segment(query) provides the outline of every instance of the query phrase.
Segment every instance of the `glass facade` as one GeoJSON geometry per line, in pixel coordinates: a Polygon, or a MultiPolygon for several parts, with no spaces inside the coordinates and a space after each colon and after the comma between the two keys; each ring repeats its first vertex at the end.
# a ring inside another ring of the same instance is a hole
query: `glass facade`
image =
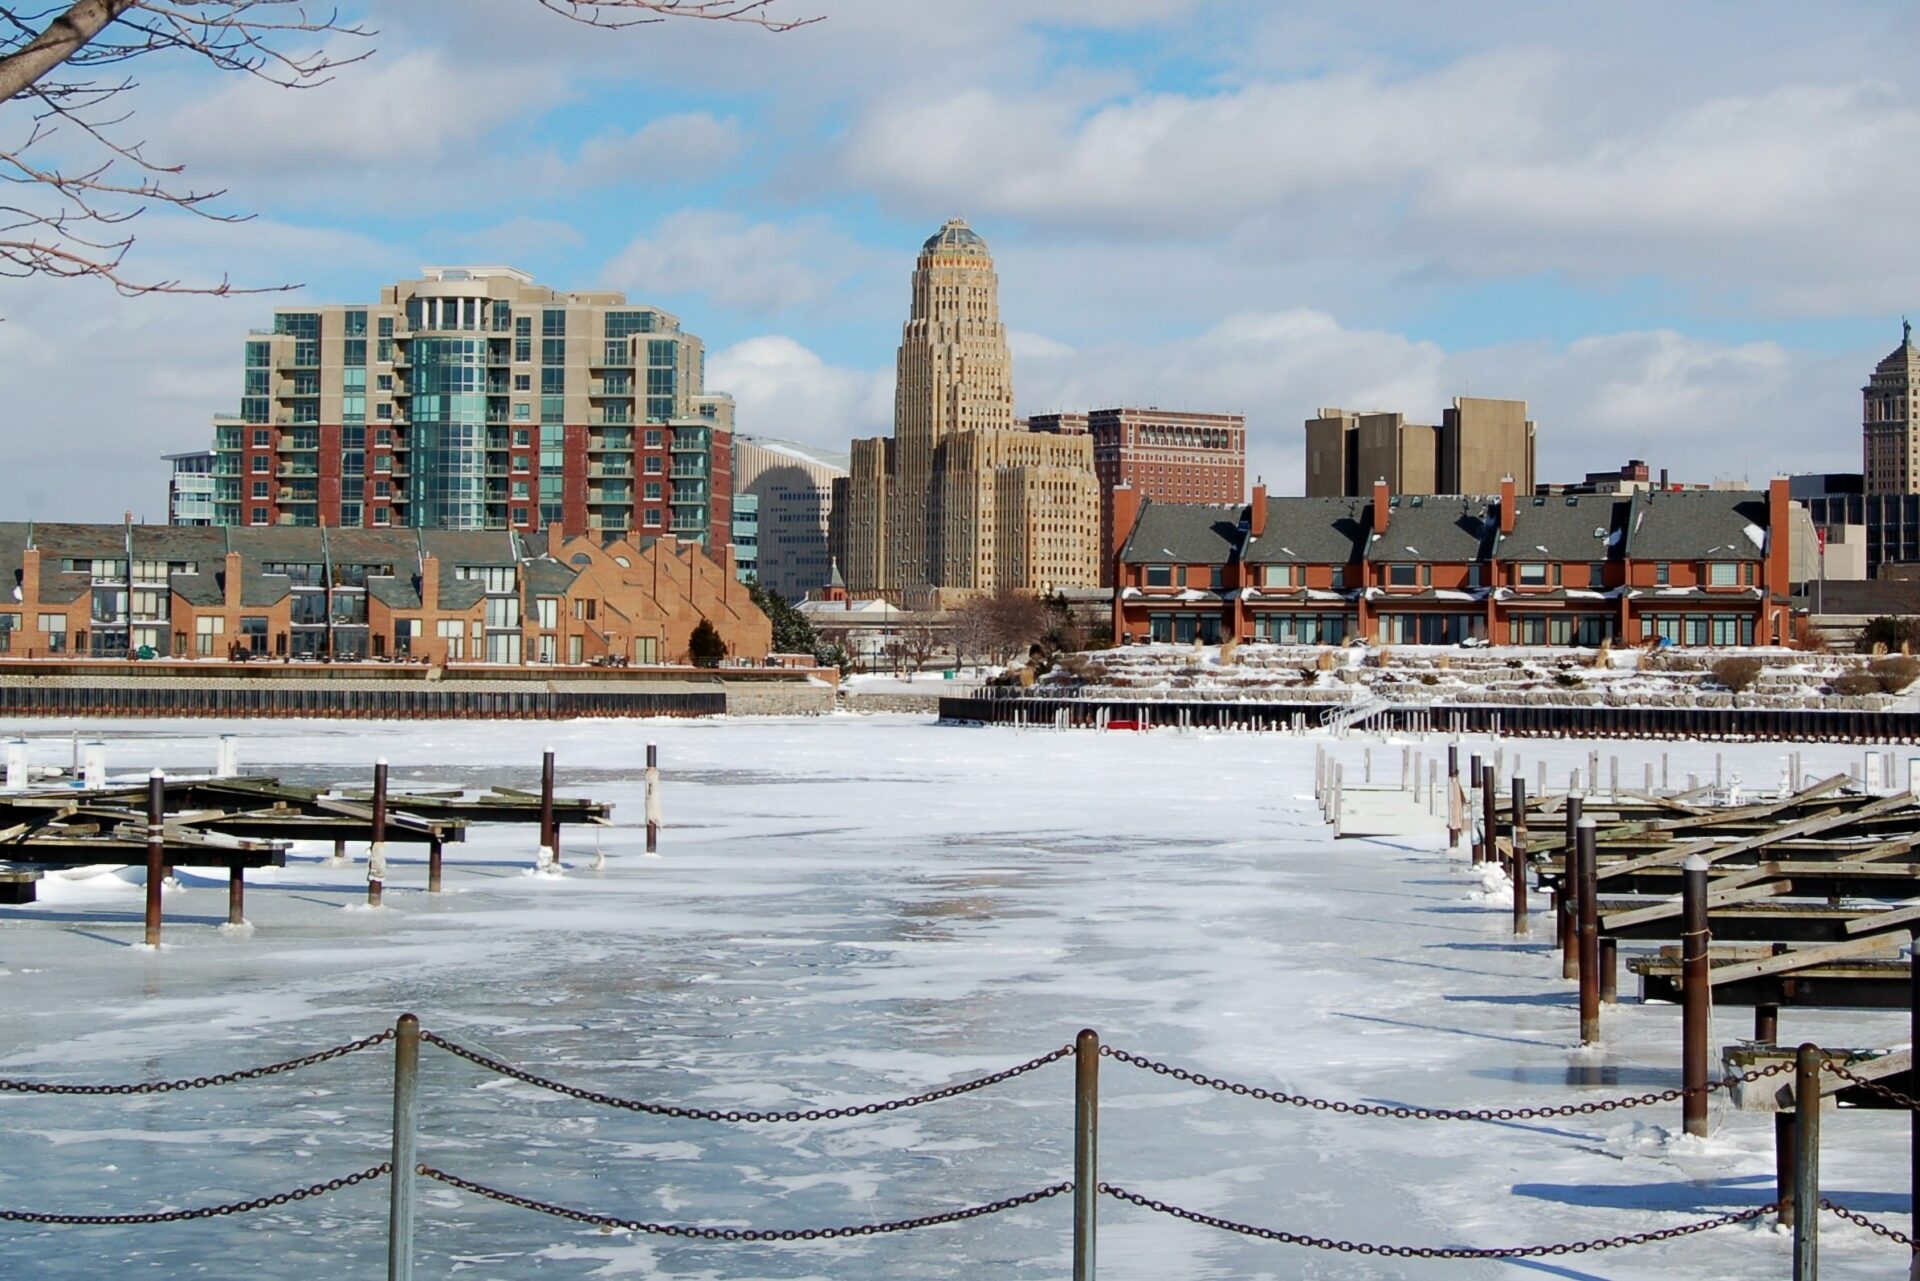
{"type": "Polygon", "coordinates": [[[407,524],[427,528],[473,529],[486,527],[485,382],[486,341],[478,339],[420,338],[412,342],[411,469],[406,482],[408,503],[407,524]]]}

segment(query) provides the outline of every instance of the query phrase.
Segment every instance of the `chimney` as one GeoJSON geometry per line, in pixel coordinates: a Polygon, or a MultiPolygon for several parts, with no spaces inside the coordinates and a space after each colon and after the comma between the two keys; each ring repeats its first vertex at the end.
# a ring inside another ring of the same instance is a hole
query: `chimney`
{"type": "Polygon", "coordinates": [[[1249,521],[1249,532],[1251,537],[1257,538],[1263,534],[1266,525],[1268,510],[1268,492],[1263,483],[1258,483],[1253,487],[1249,521]]]}
{"type": "MultiPolygon", "coordinates": [[[[230,612],[241,610],[243,602],[243,582],[244,566],[242,553],[228,550],[224,558],[223,607],[230,612]]],[[[234,627],[237,635],[238,623],[234,622],[234,627]]]]}
{"type": "Polygon", "coordinates": [[[1762,586],[1766,593],[1784,596],[1788,591],[1791,572],[1789,556],[1791,502],[1789,495],[1789,480],[1783,476],[1770,479],[1767,496],[1768,524],[1762,586]]]}
{"type": "Polygon", "coordinates": [[[1499,532],[1504,535],[1511,534],[1514,529],[1516,517],[1516,484],[1512,475],[1502,476],[1500,484],[1500,501],[1499,532]]]}
{"type": "Polygon", "coordinates": [[[1389,515],[1389,489],[1385,479],[1376,479],[1373,485],[1373,493],[1371,514],[1373,535],[1382,536],[1387,532],[1389,515]]]}
{"type": "Polygon", "coordinates": [[[1111,489],[1112,520],[1109,536],[1109,545],[1104,548],[1107,570],[1106,576],[1108,583],[1116,580],[1119,553],[1126,543],[1137,520],[1142,501],[1142,493],[1130,484],[1122,483],[1111,489]]]}
{"type": "Polygon", "coordinates": [[[1659,488],[1662,491],[1666,491],[1669,487],[1669,472],[1668,468],[1664,467],[1660,469],[1659,488]]]}
{"type": "Polygon", "coordinates": [[[556,558],[561,556],[564,539],[563,525],[556,523],[549,523],[545,529],[547,554],[556,558]]]}

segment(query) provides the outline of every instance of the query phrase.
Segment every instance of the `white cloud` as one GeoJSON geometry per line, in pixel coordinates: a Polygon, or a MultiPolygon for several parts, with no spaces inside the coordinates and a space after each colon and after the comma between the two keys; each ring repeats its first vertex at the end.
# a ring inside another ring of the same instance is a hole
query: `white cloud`
{"type": "Polygon", "coordinates": [[[656,179],[663,174],[671,174],[675,181],[689,181],[721,170],[741,152],[744,140],[737,121],[718,118],[707,112],[662,116],[633,131],[602,134],[584,143],[571,170],[582,185],[595,186],[656,179]]]}
{"type": "Polygon", "coordinates": [[[737,214],[715,211],[686,210],[666,218],[652,235],[638,236],[608,263],[602,274],[608,285],[643,297],[695,294],[720,307],[755,314],[774,313],[821,302],[858,271],[869,256],[839,235],[823,219],[811,218],[792,223],[750,222],[737,214]]]}
{"type": "Polygon", "coordinates": [[[708,355],[706,386],[733,394],[737,407],[737,427],[742,433],[790,438],[844,451],[852,438],[890,433],[892,424],[893,375],[891,370],[861,370],[829,365],[811,350],[787,336],[773,335],[751,338],[708,355]]]}

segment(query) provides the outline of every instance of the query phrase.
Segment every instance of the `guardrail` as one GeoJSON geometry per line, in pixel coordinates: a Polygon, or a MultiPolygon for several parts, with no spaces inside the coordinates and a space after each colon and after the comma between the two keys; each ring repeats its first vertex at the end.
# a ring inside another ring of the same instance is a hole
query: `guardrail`
{"type": "MultiPolygon", "coordinates": [[[[80,1084],[0,1078],[0,1093],[137,1096],[204,1089],[275,1077],[390,1044],[395,1047],[391,1159],[372,1166],[249,1200],[150,1212],[86,1213],[0,1208],[0,1222],[49,1225],[161,1224],[246,1213],[313,1199],[377,1179],[389,1180],[389,1281],[412,1281],[416,1180],[425,1179],[510,1207],[613,1230],[721,1242],[804,1242],[906,1232],[979,1218],[1072,1195],[1074,1281],[1094,1281],[1098,1204],[1102,1198],[1226,1232],[1324,1252],[1422,1259],[1512,1259],[1552,1257],[1634,1247],[1757,1221],[1782,1210],[1779,1202],[1651,1230],[1590,1239],[1489,1247],[1435,1246],[1331,1238],[1285,1228],[1245,1223],[1165,1201],[1101,1177],[1098,1155],[1100,1063],[1104,1059],[1178,1082],[1262,1103],[1354,1117],[1400,1121],[1505,1124],[1515,1121],[1585,1116],[1662,1103],[1795,1070],[1803,1097],[1817,1098],[1819,1072],[1850,1073],[1805,1045],[1796,1064],[1778,1064],[1698,1086],[1556,1106],[1482,1109],[1434,1108],[1363,1103],[1295,1094],[1213,1076],[1104,1044],[1094,1030],[1081,1031],[1073,1041],[994,1073],[899,1098],[839,1107],[764,1111],[702,1108],[627,1097],[544,1076],[421,1027],[415,1015],[405,1014],[388,1030],[279,1063],[205,1076],[123,1084],[80,1084]],[[794,1227],[739,1227],[653,1221],[549,1201],[526,1191],[508,1190],[420,1159],[420,1051],[423,1044],[490,1073],[594,1105],[652,1116],[728,1125],[810,1124],[876,1116],[970,1095],[1072,1058],[1075,1066],[1073,1176],[988,1201],[897,1219],[794,1227]]],[[[1918,1253],[1915,1238],[1818,1195],[1818,1108],[1801,1113],[1794,1199],[1802,1206],[1815,1205],[1918,1253]]],[[[1795,1278],[1812,1277],[1819,1215],[1795,1215],[1795,1278]]],[[[1899,1094],[1901,1106],[1915,1108],[1915,1100],[1899,1094]]]]}

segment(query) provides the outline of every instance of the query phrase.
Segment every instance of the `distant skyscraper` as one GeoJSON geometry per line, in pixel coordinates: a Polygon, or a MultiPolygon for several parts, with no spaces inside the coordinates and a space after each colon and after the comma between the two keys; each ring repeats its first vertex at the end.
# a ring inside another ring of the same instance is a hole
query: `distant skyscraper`
{"type": "Polygon", "coordinates": [[[1009,352],[997,302],[997,278],[987,244],[960,219],[952,219],[924,243],[913,275],[911,308],[898,353],[894,436],[854,441],[846,493],[848,508],[838,530],[848,560],[841,567],[854,594],[883,594],[908,603],[937,603],[1002,588],[1037,590],[1098,582],[1099,503],[1090,438],[1021,431],[1013,423],[1009,352]]]}
{"type": "Polygon", "coordinates": [[[1867,494],[1920,494],[1920,391],[1920,351],[1912,342],[1910,325],[1903,321],[1902,344],[1879,362],[1863,390],[1863,463],[1864,487],[1867,494]]]}
{"type": "Polygon", "coordinates": [[[218,455],[213,450],[200,450],[163,456],[171,468],[168,498],[168,524],[176,526],[209,526],[215,524],[215,467],[218,455]]]}
{"type": "Polygon", "coordinates": [[[372,526],[465,529],[561,527],[566,534],[676,536],[718,550],[730,539],[732,400],[703,389],[703,346],[673,315],[607,291],[560,292],[508,267],[429,267],[416,279],[383,287],[377,303],[277,308],[271,328],[247,339],[240,414],[215,418],[214,523],[223,525],[372,526]]]}
{"type": "Polygon", "coordinates": [[[739,435],[734,446],[735,504],[750,497],[758,501],[759,537],[756,573],[759,583],[789,600],[797,600],[829,583],[833,563],[829,547],[829,526],[834,484],[847,476],[847,456],[796,442],[739,435]]]}
{"type": "Polygon", "coordinates": [[[1502,479],[1513,478],[1520,492],[1531,493],[1535,482],[1535,424],[1528,419],[1526,401],[1456,397],[1437,427],[1406,422],[1403,414],[1323,408],[1306,423],[1305,491],[1308,497],[1369,496],[1375,481],[1384,480],[1393,494],[1486,494],[1498,492],[1502,479]]]}

